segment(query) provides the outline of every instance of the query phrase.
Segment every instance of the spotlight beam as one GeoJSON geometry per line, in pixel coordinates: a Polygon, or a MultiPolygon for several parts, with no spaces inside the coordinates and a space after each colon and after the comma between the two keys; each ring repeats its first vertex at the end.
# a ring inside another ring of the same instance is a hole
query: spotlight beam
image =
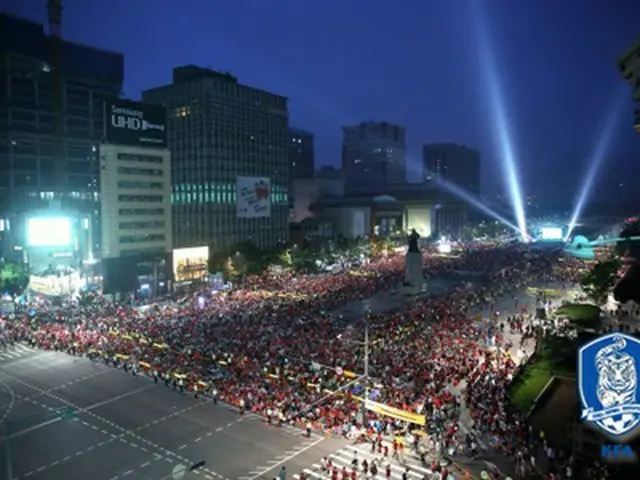
{"type": "Polygon", "coordinates": [[[435,176],[437,185],[462,200],[469,205],[484,213],[508,227],[520,233],[520,228],[481,202],[481,200],[463,189],[443,179],[439,176],[435,176]]]}
{"type": "Polygon", "coordinates": [[[504,179],[507,184],[514,215],[518,224],[523,240],[527,241],[528,238],[523,198],[518,170],[516,164],[514,149],[503,96],[497,68],[490,44],[489,37],[484,20],[478,6],[474,16],[477,26],[480,50],[480,57],[483,64],[483,70],[487,83],[491,105],[493,109],[498,147],[501,153],[501,166],[504,179]]]}
{"type": "Polygon", "coordinates": [[[626,91],[624,96],[615,100],[610,113],[605,119],[597,139],[594,151],[590,158],[586,173],[583,179],[571,217],[565,238],[565,242],[569,240],[573,231],[578,223],[585,206],[588,202],[594,182],[601,167],[605,155],[611,146],[612,138],[619,120],[622,116],[622,111],[626,102],[626,91]]]}

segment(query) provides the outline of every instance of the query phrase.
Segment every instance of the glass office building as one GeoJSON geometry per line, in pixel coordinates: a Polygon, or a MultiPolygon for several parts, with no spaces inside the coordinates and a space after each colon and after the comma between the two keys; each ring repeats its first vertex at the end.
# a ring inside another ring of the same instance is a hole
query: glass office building
{"type": "Polygon", "coordinates": [[[67,211],[90,215],[95,223],[93,231],[99,232],[98,183],[99,171],[96,145],[103,138],[104,122],[103,104],[106,98],[120,95],[124,74],[124,60],[122,54],[101,50],[84,45],[65,41],[61,41],[61,53],[63,84],[62,92],[66,181],[66,192],[60,192],[59,186],[55,185],[54,164],[55,159],[53,90],[51,78],[51,39],[44,31],[43,25],[28,20],[0,14],[0,218],[8,225],[7,220],[24,215],[33,210],[45,209],[54,204],[67,211]]]}
{"type": "Polygon", "coordinates": [[[173,244],[175,248],[209,246],[213,251],[249,241],[262,248],[271,248],[288,241],[288,189],[290,177],[288,116],[287,99],[282,96],[239,84],[236,78],[228,74],[194,66],[174,68],[172,84],[143,91],[143,101],[162,105],[167,108],[168,145],[172,155],[173,244]],[[238,214],[236,188],[238,177],[270,178],[270,215],[254,218],[243,218],[238,214]]]}

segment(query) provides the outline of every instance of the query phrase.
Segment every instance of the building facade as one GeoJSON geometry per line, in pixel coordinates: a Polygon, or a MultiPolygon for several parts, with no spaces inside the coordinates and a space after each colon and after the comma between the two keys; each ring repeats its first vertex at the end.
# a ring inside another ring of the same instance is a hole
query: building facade
{"type": "Polygon", "coordinates": [[[633,124],[636,131],[640,134],[640,40],[630,48],[621,58],[618,62],[618,67],[623,77],[630,85],[632,89],[632,97],[636,107],[633,124]]]}
{"type": "Polygon", "coordinates": [[[423,170],[426,182],[432,181],[436,183],[442,181],[450,183],[474,195],[480,195],[481,169],[480,152],[467,146],[450,143],[440,143],[438,144],[424,144],[423,149],[423,170]]]}
{"type": "Polygon", "coordinates": [[[167,146],[166,110],[162,107],[113,97],[104,102],[105,131],[104,141],[99,148],[100,170],[101,228],[101,260],[104,293],[122,294],[133,292],[146,296],[152,296],[171,290],[172,270],[172,247],[171,156],[167,146]]]}
{"type": "Polygon", "coordinates": [[[384,186],[389,184],[406,183],[406,156],[407,152],[405,128],[385,122],[364,122],[357,125],[343,127],[342,165],[345,177],[345,181],[347,190],[360,192],[379,193],[384,190],[384,186]]]}
{"type": "Polygon", "coordinates": [[[289,144],[289,149],[291,167],[291,171],[290,175],[292,180],[303,179],[309,179],[314,177],[315,155],[315,138],[313,133],[301,129],[291,128],[289,130],[290,141],[289,144]]]}
{"type": "MultiPolygon", "coordinates": [[[[55,97],[51,73],[53,69],[50,38],[41,24],[5,15],[0,15],[0,96],[0,216],[6,229],[11,230],[11,225],[20,223],[32,211],[40,211],[54,204],[62,214],[80,218],[90,216],[93,230],[99,231],[98,162],[96,145],[101,141],[104,129],[103,102],[105,98],[119,94],[122,88],[124,73],[124,55],[66,41],[61,41],[62,75],[61,99],[55,97]],[[63,137],[59,142],[54,133],[55,106],[56,99],[63,104],[61,115],[63,137]],[[55,184],[59,179],[54,173],[58,162],[63,162],[64,185],[55,184]]],[[[5,241],[20,244],[23,240],[16,235],[4,235],[5,241]]],[[[96,241],[95,249],[99,250],[99,235],[95,235],[96,241]]]]}
{"type": "Polygon", "coordinates": [[[212,253],[245,242],[251,242],[262,248],[274,247],[288,241],[290,167],[288,113],[286,97],[243,85],[233,76],[197,66],[185,66],[173,69],[173,83],[142,92],[144,101],[164,106],[167,110],[168,146],[172,154],[173,243],[176,248],[210,245],[212,253]],[[256,187],[252,190],[247,185],[252,182],[256,187]],[[248,211],[258,205],[263,208],[248,211]],[[255,198],[256,191],[260,198],[255,198]]]}
{"type": "Polygon", "coordinates": [[[102,229],[101,258],[105,259],[130,255],[164,255],[172,251],[171,180],[171,156],[169,150],[111,144],[101,144],[100,149],[100,186],[102,229]]]}

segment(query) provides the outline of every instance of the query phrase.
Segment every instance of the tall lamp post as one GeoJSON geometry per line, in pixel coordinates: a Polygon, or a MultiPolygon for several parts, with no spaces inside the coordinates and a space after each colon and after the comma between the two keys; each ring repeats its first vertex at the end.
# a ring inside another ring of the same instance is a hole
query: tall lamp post
{"type": "Polygon", "coordinates": [[[363,428],[367,427],[365,419],[366,419],[367,406],[366,403],[369,399],[369,321],[368,316],[365,319],[365,328],[364,351],[364,376],[365,386],[364,399],[361,403],[361,408],[363,428]]]}
{"type": "MultiPolygon", "coordinates": [[[[363,342],[352,340],[346,340],[346,341],[360,345],[364,348],[364,398],[361,404],[361,411],[363,427],[367,427],[365,422],[367,409],[366,403],[369,399],[369,368],[370,346],[369,323],[369,311],[367,311],[364,318],[364,322],[365,326],[364,331],[364,340],[363,342]]],[[[342,340],[342,333],[337,337],[342,340]]]]}

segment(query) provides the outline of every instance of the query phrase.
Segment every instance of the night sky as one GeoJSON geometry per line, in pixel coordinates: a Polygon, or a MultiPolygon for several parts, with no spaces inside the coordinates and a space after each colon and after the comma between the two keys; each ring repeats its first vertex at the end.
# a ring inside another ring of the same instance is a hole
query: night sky
{"type": "MultiPolygon", "coordinates": [[[[496,143],[495,109],[490,98],[476,12],[481,12],[489,37],[516,154],[527,193],[558,198],[575,196],[582,170],[593,154],[599,137],[617,99],[621,99],[616,128],[605,154],[604,177],[617,173],[624,178],[631,162],[640,160],[640,135],[633,133],[631,92],[616,70],[616,62],[640,35],[640,3],[636,0],[395,0],[187,0],[65,0],[62,32],[67,39],[125,53],[125,96],[138,100],[143,89],[169,83],[173,66],[192,63],[234,73],[242,83],[289,96],[290,125],[316,132],[317,164],[340,164],[341,126],[366,120],[384,120],[406,126],[413,174],[417,172],[422,143],[447,141],[467,144],[482,150],[485,188],[500,189],[499,164],[501,155],[496,143]]],[[[4,11],[46,23],[45,0],[0,0],[4,11]]]]}

